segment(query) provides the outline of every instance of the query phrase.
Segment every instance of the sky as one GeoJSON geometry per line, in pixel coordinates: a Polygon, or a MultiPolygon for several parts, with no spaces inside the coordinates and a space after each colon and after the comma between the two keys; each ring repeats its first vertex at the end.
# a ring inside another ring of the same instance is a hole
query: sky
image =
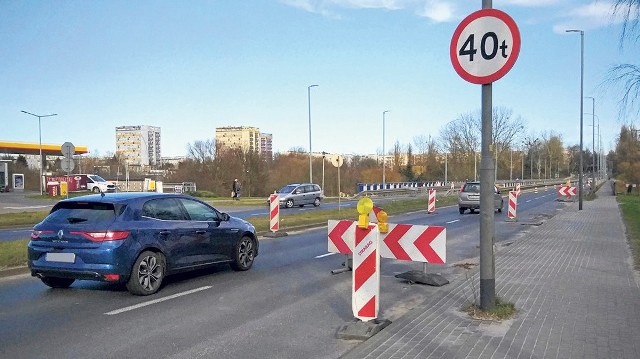
{"type": "MultiPolygon", "coordinates": [[[[442,127],[462,114],[475,113],[481,108],[481,86],[464,81],[454,70],[448,52],[454,30],[466,16],[482,8],[482,0],[328,0],[92,1],[2,0],[0,10],[0,141],[38,142],[38,118],[20,112],[58,115],[41,119],[42,143],[59,144],[66,142],[88,147],[92,156],[115,153],[115,126],[148,125],[161,127],[162,156],[185,156],[190,143],[214,138],[216,126],[251,126],[273,135],[273,151],[309,150],[309,118],[311,122],[312,151],[342,154],[373,154],[392,149],[394,143],[413,144],[416,136],[438,137],[442,127]]],[[[611,1],[543,0],[493,0],[493,6],[512,16],[521,34],[521,50],[516,63],[505,76],[493,83],[493,105],[508,108],[527,123],[521,137],[537,137],[550,132],[561,135],[566,145],[579,144],[580,102],[580,36],[565,29],[584,29],[584,95],[596,98],[584,100],[584,147],[591,148],[593,102],[605,150],[613,148],[621,125],[631,120],[620,114],[621,87],[607,82],[612,65],[637,62],[640,52],[633,43],[620,46],[621,20],[611,14],[611,1]]]]}

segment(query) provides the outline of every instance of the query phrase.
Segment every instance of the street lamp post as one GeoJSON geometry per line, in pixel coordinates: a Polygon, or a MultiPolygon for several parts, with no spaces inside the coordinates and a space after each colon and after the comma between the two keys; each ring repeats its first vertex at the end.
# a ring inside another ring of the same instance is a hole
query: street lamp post
{"type": "Polygon", "coordinates": [[[309,183],[313,183],[312,176],[312,152],[311,121],[311,108],[310,91],[312,87],[316,87],[319,85],[311,85],[309,86],[308,87],[308,110],[309,132],[309,171],[310,175],[309,179],[309,183]]]}
{"type": "Polygon", "coordinates": [[[328,153],[324,151],[322,151],[322,185],[322,189],[324,192],[325,184],[325,160],[326,156],[328,153]]]}
{"type": "Polygon", "coordinates": [[[581,79],[580,88],[580,136],[579,175],[578,195],[579,199],[579,210],[583,210],[583,111],[583,102],[584,98],[583,94],[584,76],[584,30],[571,29],[573,30],[566,30],[566,32],[571,32],[580,33],[581,41],[581,70],[580,81],[581,79]]]}
{"type": "Polygon", "coordinates": [[[386,189],[386,179],[385,175],[386,167],[386,163],[385,142],[385,127],[386,113],[390,112],[390,110],[386,110],[384,111],[383,112],[383,127],[382,140],[383,149],[382,147],[383,167],[383,174],[382,179],[383,185],[383,189],[386,189]]]}
{"type": "Polygon", "coordinates": [[[592,183],[590,188],[593,190],[595,185],[596,185],[595,180],[596,155],[595,152],[595,98],[593,97],[588,97],[588,96],[584,98],[588,98],[592,99],[592,153],[592,183]]]}
{"type": "Polygon", "coordinates": [[[40,170],[40,195],[44,194],[43,193],[43,161],[44,163],[42,152],[41,128],[41,118],[46,117],[58,116],[56,115],[58,114],[38,115],[22,110],[23,113],[34,116],[38,118],[39,136],[39,142],[40,170]]]}
{"type": "Polygon", "coordinates": [[[512,181],[513,169],[513,149],[510,149],[510,181],[512,181]]]}

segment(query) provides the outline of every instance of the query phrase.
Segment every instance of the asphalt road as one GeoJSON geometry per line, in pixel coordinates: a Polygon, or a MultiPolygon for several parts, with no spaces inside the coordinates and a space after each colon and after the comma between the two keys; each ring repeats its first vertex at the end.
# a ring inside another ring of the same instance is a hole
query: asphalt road
{"type": "MultiPolygon", "coordinates": [[[[113,358],[136,357],[197,358],[336,358],[353,348],[359,342],[339,340],[334,337],[338,328],[353,319],[351,311],[351,272],[333,275],[329,271],[340,268],[345,256],[327,253],[327,229],[320,228],[273,239],[261,239],[261,251],[251,271],[235,272],[224,266],[168,278],[160,292],[150,297],[131,296],[124,287],[92,282],[75,282],[70,289],[49,289],[37,279],[24,275],[0,279],[0,357],[7,358],[113,358]]],[[[429,215],[424,211],[392,217],[390,223],[434,224],[447,226],[447,265],[426,265],[429,272],[438,272],[451,281],[465,280],[464,269],[453,264],[457,262],[477,262],[479,238],[479,214],[459,214],[456,207],[447,207],[429,215]]],[[[394,277],[396,273],[423,269],[421,263],[382,259],[381,264],[381,285],[380,318],[395,320],[440,288],[409,284],[394,277]]],[[[506,213],[496,214],[496,240],[498,247],[525,238],[531,227],[570,204],[556,202],[554,192],[536,194],[528,193],[519,198],[519,223],[505,222],[506,213]]]]}

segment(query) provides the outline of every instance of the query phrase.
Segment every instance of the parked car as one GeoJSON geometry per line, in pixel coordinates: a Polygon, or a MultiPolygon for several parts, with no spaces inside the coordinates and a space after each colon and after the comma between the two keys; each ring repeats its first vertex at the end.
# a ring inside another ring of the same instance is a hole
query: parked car
{"type": "MultiPolygon", "coordinates": [[[[458,201],[459,213],[463,214],[468,208],[471,214],[477,209],[480,210],[480,182],[475,181],[471,182],[466,182],[462,188],[458,196],[458,201]]],[[[501,213],[502,211],[504,199],[502,197],[498,188],[494,186],[494,209],[501,213]]]]}
{"type": "Polygon", "coordinates": [[[312,204],[319,207],[324,196],[322,190],[319,185],[310,183],[303,183],[301,184],[289,184],[276,191],[279,198],[279,205],[284,207],[291,208],[297,205],[301,207],[307,204],[312,204]]]}
{"type": "Polygon", "coordinates": [[[138,192],[88,195],[64,200],[57,203],[46,218],[34,227],[28,247],[28,265],[32,275],[41,279],[46,285],[56,288],[67,288],[76,280],[90,280],[125,283],[130,293],[138,295],[149,295],[157,292],[167,275],[221,263],[229,263],[234,270],[243,271],[250,269],[258,252],[258,241],[254,226],[244,220],[220,212],[206,203],[187,195],[138,192]]]}
{"type": "Polygon", "coordinates": [[[62,175],[58,176],[45,176],[46,183],[53,182],[67,182],[69,192],[82,191],[87,190],[94,193],[107,192],[116,192],[116,185],[98,175],[92,174],[74,174],[67,176],[62,175]]]}

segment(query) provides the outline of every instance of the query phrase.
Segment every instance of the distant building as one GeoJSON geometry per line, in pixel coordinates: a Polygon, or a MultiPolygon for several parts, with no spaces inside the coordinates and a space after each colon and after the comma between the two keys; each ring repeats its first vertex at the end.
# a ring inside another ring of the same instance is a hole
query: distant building
{"type": "Polygon", "coordinates": [[[157,166],[161,165],[161,132],[160,127],[141,125],[136,126],[122,126],[116,127],[116,155],[121,156],[126,159],[129,164],[145,166],[157,166]]]}
{"type": "Polygon", "coordinates": [[[259,129],[255,127],[247,127],[243,126],[235,127],[229,127],[222,127],[216,128],[215,141],[216,139],[216,146],[223,149],[240,149],[244,152],[248,152],[253,151],[268,156],[272,156],[272,134],[261,133],[259,129]]]}
{"type": "Polygon", "coordinates": [[[259,137],[260,147],[260,153],[266,157],[270,158],[273,156],[272,143],[272,134],[264,133],[260,133],[259,137]]]}

